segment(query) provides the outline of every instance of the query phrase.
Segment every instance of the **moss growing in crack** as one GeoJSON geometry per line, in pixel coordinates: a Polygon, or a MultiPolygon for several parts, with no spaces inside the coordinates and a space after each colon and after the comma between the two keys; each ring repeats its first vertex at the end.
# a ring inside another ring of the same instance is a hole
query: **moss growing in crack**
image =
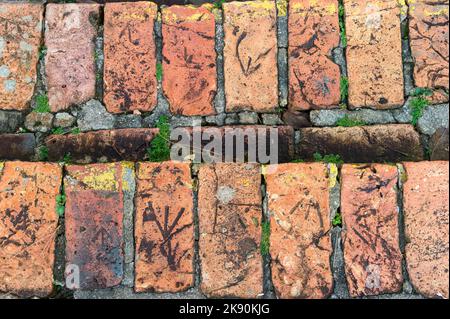
{"type": "Polygon", "coordinates": [[[346,29],[345,22],[345,13],[344,0],[339,0],[338,12],[339,16],[339,23],[341,40],[342,46],[345,48],[347,45],[346,29]]]}
{"type": "Polygon", "coordinates": [[[39,161],[40,161],[44,162],[48,160],[48,158],[49,152],[47,147],[45,146],[41,146],[38,151],[39,161]]]}
{"type": "Polygon", "coordinates": [[[65,154],[63,158],[63,162],[66,164],[70,164],[72,161],[72,157],[70,153],[66,153],[68,154],[65,154]]]}
{"type": "Polygon", "coordinates": [[[222,9],[223,3],[224,5],[225,0],[216,0],[213,4],[213,8],[218,9],[222,9]]]}
{"type": "Polygon", "coordinates": [[[81,132],[80,128],[76,127],[71,129],[71,134],[77,135],[75,134],[80,134],[81,132]]]}
{"type": "Polygon", "coordinates": [[[36,97],[36,106],[33,111],[39,113],[45,113],[50,112],[49,102],[48,99],[47,95],[43,94],[41,94],[36,97]]]}
{"type": "Polygon", "coordinates": [[[336,123],[337,126],[344,127],[350,127],[361,126],[366,125],[366,123],[362,121],[350,118],[348,115],[345,115],[345,116],[339,119],[336,123]]]}
{"type": "Polygon", "coordinates": [[[46,46],[41,46],[39,50],[39,60],[42,60],[45,56],[47,52],[47,50],[46,46]]]}
{"type": "Polygon", "coordinates": [[[262,222],[261,226],[262,232],[261,242],[260,249],[262,255],[265,256],[269,255],[270,251],[270,222],[268,221],[264,221],[266,222],[262,222]]]}
{"type": "Polygon", "coordinates": [[[63,217],[65,212],[66,197],[64,189],[64,187],[61,192],[61,194],[57,195],[56,200],[56,212],[59,217],[63,217]]]}
{"type": "Polygon", "coordinates": [[[341,101],[345,106],[346,100],[347,102],[348,96],[349,84],[348,77],[342,76],[340,80],[340,93],[341,101]]]}
{"type": "Polygon", "coordinates": [[[433,94],[432,90],[427,88],[416,88],[412,94],[413,98],[410,102],[410,107],[412,119],[411,120],[411,124],[415,126],[418,122],[419,120],[422,116],[425,109],[429,106],[429,102],[427,98],[433,94]]]}
{"type": "Polygon", "coordinates": [[[302,159],[294,159],[296,160],[292,160],[291,163],[303,163],[306,161],[302,159]]]}
{"type": "Polygon", "coordinates": [[[168,123],[168,118],[165,116],[161,116],[158,120],[156,127],[160,130],[159,131],[158,135],[153,139],[149,148],[147,151],[148,155],[149,161],[154,162],[158,162],[165,161],[170,159],[170,127],[168,123]]]}
{"type": "Polygon", "coordinates": [[[340,213],[336,213],[334,217],[333,216],[332,225],[334,227],[342,227],[342,217],[340,213]]]}
{"type": "Polygon", "coordinates": [[[314,160],[316,162],[332,163],[333,164],[340,165],[344,163],[345,162],[341,159],[340,155],[334,154],[328,154],[323,156],[319,153],[317,152],[313,154],[314,160]]]}
{"type": "Polygon", "coordinates": [[[163,71],[162,65],[161,63],[157,63],[156,68],[156,77],[158,82],[162,81],[163,71]]]}
{"type": "Polygon", "coordinates": [[[61,135],[65,134],[65,133],[64,129],[60,127],[57,127],[52,129],[52,134],[57,135],[61,135]]]}

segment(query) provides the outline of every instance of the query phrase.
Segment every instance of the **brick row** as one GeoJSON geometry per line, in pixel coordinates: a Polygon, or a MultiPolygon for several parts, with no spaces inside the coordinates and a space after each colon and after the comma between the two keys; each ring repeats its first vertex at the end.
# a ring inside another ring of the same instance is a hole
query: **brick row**
{"type": "MultiPolygon", "coordinates": [[[[278,298],[328,298],[333,292],[333,278],[330,260],[333,251],[331,246],[330,189],[336,185],[335,166],[318,163],[283,164],[261,167],[257,164],[203,164],[198,172],[199,259],[201,276],[200,289],[206,296],[256,298],[263,296],[263,255],[268,254],[271,260],[272,281],[278,298]],[[268,222],[263,220],[262,174],[266,184],[268,222]]],[[[123,162],[119,163],[84,165],[66,165],[64,178],[66,257],[66,277],[73,279],[74,270],[80,275],[74,288],[86,290],[110,288],[125,283],[125,231],[124,218],[134,210],[125,203],[134,197],[135,275],[134,288],[136,292],[180,292],[194,286],[194,185],[189,164],[180,162],[140,163],[123,162]]],[[[416,292],[428,297],[448,297],[448,217],[448,162],[407,162],[403,173],[393,164],[345,164],[340,171],[344,262],[347,283],[351,297],[396,293],[401,290],[403,281],[402,260],[406,259],[408,276],[416,292]],[[404,214],[406,249],[404,257],[400,247],[401,235],[400,212],[402,206],[404,214]],[[397,188],[400,181],[403,185],[403,198],[397,188]]],[[[58,222],[57,205],[63,173],[60,165],[45,163],[7,162],[0,165],[0,291],[23,296],[46,296],[52,291],[55,235],[58,222]]]]}

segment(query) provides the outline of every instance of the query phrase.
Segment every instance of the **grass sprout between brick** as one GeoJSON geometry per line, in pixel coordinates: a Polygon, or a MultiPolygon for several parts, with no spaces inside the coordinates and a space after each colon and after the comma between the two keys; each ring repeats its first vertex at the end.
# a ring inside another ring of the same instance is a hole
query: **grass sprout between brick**
{"type": "Polygon", "coordinates": [[[412,95],[414,97],[410,102],[410,106],[412,119],[411,120],[411,124],[415,126],[418,122],[426,108],[429,106],[429,102],[427,98],[433,94],[432,90],[431,90],[427,88],[416,88],[412,95]]]}
{"type": "Polygon", "coordinates": [[[340,213],[336,213],[334,217],[333,216],[332,225],[334,227],[342,227],[342,217],[340,213]]]}
{"type": "Polygon", "coordinates": [[[344,127],[349,127],[362,126],[367,124],[363,121],[358,120],[350,118],[348,115],[345,115],[345,116],[339,119],[336,123],[337,126],[344,127]]]}
{"type": "Polygon", "coordinates": [[[345,104],[348,98],[349,83],[348,78],[349,77],[342,76],[340,80],[340,92],[341,102],[345,104]]]}
{"type": "Polygon", "coordinates": [[[56,212],[59,217],[63,217],[65,212],[66,197],[65,193],[64,188],[63,188],[60,195],[59,193],[56,198],[56,212]]]}
{"type": "Polygon", "coordinates": [[[317,152],[313,154],[314,160],[316,162],[332,163],[333,164],[340,165],[344,163],[343,159],[339,156],[341,155],[333,154],[328,154],[323,156],[319,153],[317,152]]]}
{"type": "Polygon", "coordinates": [[[48,146],[40,146],[38,152],[39,160],[42,162],[44,162],[48,160],[49,151],[47,147],[48,146]]]}
{"type": "Polygon", "coordinates": [[[166,161],[170,159],[170,127],[168,123],[168,118],[165,116],[161,116],[158,120],[156,126],[159,130],[158,135],[153,139],[149,148],[147,151],[148,155],[149,161],[154,162],[159,162],[166,161]]]}
{"type": "Polygon", "coordinates": [[[262,222],[261,226],[262,230],[261,242],[260,249],[261,253],[263,256],[267,256],[269,254],[270,250],[270,222],[268,221],[264,221],[266,222],[262,222]]]}
{"type": "Polygon", "coordinates": [[[340,31],[342,47],[343,45],[344,49],[347,45],[346,29],[345,22],[345,13],[344,0],[339,0],[338,8],[339,22],[340,31]]]}
{"type": "Polygon", "coordinates": [[[156,68],[156,75],[157,81],[161,82],[160,81],[162,80],[163,72],[162,64],[161,63],[157,63],[156,68]]]}
{"type": "Polygon", "coordinates": [[[34,110],[34,112],[41,113],[46,113],[50,112],[49,102],[48,99],[47,95],[43,94],[41,94],[36,97],[36,106],[34,110]]]}

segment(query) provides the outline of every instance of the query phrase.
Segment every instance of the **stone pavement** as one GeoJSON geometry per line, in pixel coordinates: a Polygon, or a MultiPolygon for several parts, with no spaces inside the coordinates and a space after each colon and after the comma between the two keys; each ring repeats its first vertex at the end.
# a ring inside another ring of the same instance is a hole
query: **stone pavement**
{"type": "Polygon", "coordinates": [[[449,55],[448,0],[323,0],[267,0],[245,1],[182,0],[138,1],[0,1],[0,296],[68,298],[202,298],[206,297],[321,298],[448,298],[449,245],[448,240],[448,161],[449,55]],[[276,132],[263,140],[246,135],[242,142],[246,159],[253,163],[235,163],[238,155],[220,157],[225,163],[193,163],[197,151],[208,149],[207,141],[194,142],[197,133],[210,134],[222,142],[213,155],[226,147],[228,133],[276,132]],[[181,161],[169,161],[169,148],[187,135],[190,148],[181,161]],[[267,150],[276,144],[278,164],[267,165],[262,153],[251,160],[250,147],[267,150]],[[79,270],[79,288],[70,291],[68,285],[79,270]]]}

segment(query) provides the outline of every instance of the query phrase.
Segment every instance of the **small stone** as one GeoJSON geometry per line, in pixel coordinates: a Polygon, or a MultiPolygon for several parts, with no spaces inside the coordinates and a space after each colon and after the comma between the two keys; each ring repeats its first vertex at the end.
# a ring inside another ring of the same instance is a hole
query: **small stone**
{"type": "Polygon", "coordinates": [[[171,113],[181,115],[190,116],[199,115],[206,116],[215,114],[216,112],[213,104],[217,89],[217,79],[215,41],[215,19],[209,3],[199,7],[187,6],[170,6],[162,9],[163,66],[162,84],[164,92],[169,101],[171,113]]]}
{"type": "Polygon", "coordinates": [[[37,75],[37,67],[40,47],[42,39],[42,33],[44,5],[35,3],[1,3],[0,16],[0,109],[22,111],[28,109],[34,92],[37,75]]]}
{"type": "Polygon", "coordinates": [[[397,187],[398,174],[396,165],[384,165],[380,164],[366,165],[355,165],[345,164],[341,171],[341,209],[343,224],[342,238],[347,282],[351,297],[374,295],[399,292],[403,285],[402,264],[402,255],[399,245],[399,222],[397,202],[397,187]]]}
{"type": "Polygon", "coordinates": [[[261,184],[260,167],[256,164],[229,164],[219,163],[215,165],[203,165],[199,172],[199,195],[198,206],[200,236],[199,241],[201,272],[200,290],[209,297],[225,297],[256,298],[263,293],[263,268],[260,250],[262,209],[261,204],[261,184]],[[227,198],[226,202],[219,202],[219,198],[227,198]]]}
{"type": "Polygon", "coordinates": [[[378,0],[374,1],[344,0],[346,19],[345,18],[348,44],[346,49],[349,86],[349,104],[351,108],[359,108],[390,109],[400,107],[404,102],[404,83],[402,63],[402,49],[400,25],[400,9],[396,0],[378,0]]]}
{"type": "Polygon", "coordinates": [[[62,112],[64,113],[57,113],[55,116],[54,125],[55,127],[68,128],[72,126],[75,122],[76,118],[68,113],[62,112]]]}
{"type": "Polygon", "coordinates": [[[225,120],[225,124],[229,125],[238,124],[239,122],[239,115],[236,113],[229,113],[231,114],[227,114],[225,120]]]}
{"type": "Polygon", "coordinates": [[[105,4],[104,45],[105,60],[104,67],[105,90],[104,102],[109,112],[120,113],[137,110],[146,111],[152,111],[157,103],[156,56],[156,47],[153,35],[154,25],[157,14],[157,4],[149,2],[122,3],[109,3],[105,4]]]}
{"type": "Polygon", "coordinates": [[[278,125],[283,125],[283,122],[278,114],[262,114],[262,121],[264,125],[269,125],[273,126],[278,125]]]}
{"type": "Polygon", "coordinates": [[[384,110],[360,109],[352,111],[345,110],[339,109],[334,109],[332,110],[312,110],[310,113],[310,119],[314,126],[336,126],[338,121],[346,116],[350,119],[357,121],[362,122],[369,125],[376,124],[383,124],[396,123],[395,119],[391,112],[392,111],[384,110]]]}
{"type": "Polygon", "coordinates": [[[417,291],[428,298],[449,298],[449,168],[448,162],[439,161],[435,162],[404,163],[406,177],[403,188],[403,206],[405,217],[405,235],[407,239],[406,248],[406,262],[409,276],[412,284],[417,291]]]}
{"type": "Polygon", "coordinates": [[[238,2],[223,3],[225,43],[224,51],[224,66],[226,105],[227,112],[233,112],[247,110],[258,112],[273,111],[278,105],[278,80],[277,57],[276,10],[275,2],[257,1],[238,2]]]}
{"type": "Polygon", "coordinates": [[[257,113],[253,112],[242,112],[240,113],[239,114],[239,122],[242,124],[257,124],[259,120],[258,115],[257,113]]]}
{"type": "Polygon", "coordinates": [[[78,267],[80,276],[78,289],[88,290],[113,287],[121,283],[124,275],[123,226],[124,202],[123,203],[124,192],[130,187],[124,178],[135,171],[133,163],[114,163],[112,164],[96,164],[85,166],[67,165],[65,168],[67,173],[64,180],[64,187],[67,200],[65,209],[66,261],[66,267],[73,264],[78,267]]]}
{"type": "Polygon", "coordinates": [[[328,170],[326,164],[316,163],[312,164],[288,164],[269,166],[265,169],[266,173],[265,177],[267,188],[268,207],[271,218],[270,255],[272,259],[272,279],[278,298],[326,298],[331,294],[333,286],[333,279],[330,261],[332,250],[330,233],[331,227],[330,215],[328,170]]]}
{"type": "Polygon", "coordinates": [[[53,274],[55,250],[55,240],[57,232],[58,218],[56,210],[57,196],[60,192],[60,188],[62,177],[62,168],[57,164],[21,162],[0,163],[0,228],[2,236],[0,243],[0,291],[26,297],[46,297],[53,291],[53,274]]]}
{"type": "Polygon", "coordinates": [[[157,292],[176,292],[183,291],[193,286],[194,282],[194,226],[192,181],[189,163],[165,162],[163,163],[139,163],[137,170],[137,195],[135,200],[136,206],[135,231],[136,248],[135,277],[135,291],[140,292],[148,291],[157,292]]]}
{"type": "Polygon", "coordinates": [[[8,111],[4,111],[0,110],[0,133],[11,133],[16,132],[18,128],[19,128],[23,121],[23,116],[21,112],[8,111]]]}
{"type": "Polygon", "coordinates": [[[0,160],[19,160],[28,161],[32,160],[35,154],[34,150],[36,146],[35,136],[31,133],[25,133],[21,134],[1,134],[0,137],[1,144],[0,151],[0,160]]]}
{"type": "Polygon", "coordinates": [[[438,128],[442,127],[449,128],[449,104],[443,104],[441,105],[430,105],[424,110],[423,114],[418,121],[417,125],[419,132],[423,134],[430,135],[434,134],[438,128]]]}
{"type": "Polygon", "coordinates": [[[53,120],[54,118],[53,114],[49,113],[45,113],[31,112],[26,116],[24,126],[25,124],[26,129],[32,132],[38,132],[45,133],[49,131],[52,127],[53,120]]]}
{"type": "Polygon", "coordinates": [[[430,160],[434,161],[439,160],[449,160],[449,128],[439,128],[432,136],[429,142],[430,160]]]}
{"type": "Polygon", "coordinates": [[[115,117],[111,114],[107,112],[105,107],[97,100],[91,100],[82,106],[78,116],[77,124],[81,131],[102,130],[113,129],[115,122],[115,117]]]}
{"type": "Polygon", "coordinates": [[[95,85],[96,81],[94,52],[99,16],[99,4],[57,4],[51,3],[46,6],[46,20],[45,43],[47,50],[45,61],[45,68],[47,81],[49,104],[52,112],[66,109],[73,105],[78,105],[95,97],[95,85]]]}
{"type": "Polygon", "coordinates": [[[119,115],[116,119],[115,123],[114,128],[141,128],[142,126],[142,119],[140,115],[131,114],[128,114],[124,115],[119,115]]]}

